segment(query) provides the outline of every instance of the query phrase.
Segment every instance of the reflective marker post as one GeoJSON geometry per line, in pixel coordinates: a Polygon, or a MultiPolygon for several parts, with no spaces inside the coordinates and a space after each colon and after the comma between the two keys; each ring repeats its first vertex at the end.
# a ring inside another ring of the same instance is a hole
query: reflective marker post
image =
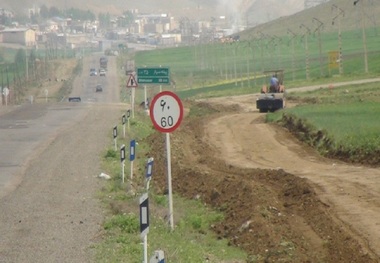
{"type": "Polygon", "coordinates": [[[122,173],[122,181],[124,184],[125,170],[124,172],[125,164],[125,145],[123,144],[120,149],[120,157],[121,161],[122,173]]]}
{"type": "Polygon", "coordinates": [[[117,130],[117,126],[114,126],[113,131],[113,135],[114,141],[115,151],[117,151],[117,137],[118,133],[117,130]]]}
{"type": "Polygon", "coordinates": [[[126,116],[125,113],[122,117],[123,132],[123,138],[127,137],[126,136],[125,123],[126,125],[126,116]]]}
{"type": "Polygon", "coordinates": [[[148,250],[147,235],[149,231],[149,203],[148,194],[146,193],[140,197],[140,237],[143,239],[144,243],[144,263],[148,263],[148,250]]]}
{"type": "Polygon", "coordinates": [[[150,158],[149,158],[147,162],[146,177],[146,188],[148,192],[149,190],[149,186],[152,176],[153,168],[154,158],[152,157],[150,158]]]}
{"type": "Polygon", "coordinates": [[[127,110],[127,120],[128,130],[130,130],[130,122],[131,110],[129,110],[131,109],[127,110]]]}
{"type": "Polygon", "coordinates": [[[132,180],[133,176],[133,162],[135,158],[135,148],[136,142],[135,140],[131,140],[130,143],[130,163],[131,161],[130,168],[130,177],[132,180]]]}

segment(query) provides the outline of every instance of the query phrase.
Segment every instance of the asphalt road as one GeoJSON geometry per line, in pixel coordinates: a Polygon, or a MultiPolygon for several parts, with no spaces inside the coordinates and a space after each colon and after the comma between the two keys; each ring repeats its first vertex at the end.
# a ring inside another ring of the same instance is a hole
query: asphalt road
{"type": "MultiPolygon", "coordinates": [[[[114,81],[117,77],[117,71],[113,68],[115,64],[109,63],[112,69],[108,71],[106,77],[94,76],[89,75],[90,68],[99,68],[99,60],[100,54],[85,58],[83,72],[83,76],[75,81],[73,90],[71,96],[81,96],[82,103],[70,103],[66,101],[59,103],[50,103],[28,104],[18,106],[0,111],[0,198],[4,196],[15,188],[21,181],[26,168],[34,153],[42,150],[47,147],[59,132],[63,129],[75,129],[75,125],[84,117],[94,104],[106,104],[119,102],[119,90],[114,81]],[[103,92],[95,92],[95,88],[97,84],[103,85],[103,92]]],[[[114,63],[115,58],[110,58],[114,63]]]]}

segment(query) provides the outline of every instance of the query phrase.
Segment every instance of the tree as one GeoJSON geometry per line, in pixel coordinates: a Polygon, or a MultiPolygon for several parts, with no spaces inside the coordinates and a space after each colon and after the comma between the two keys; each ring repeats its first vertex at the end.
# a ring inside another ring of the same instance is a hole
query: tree
{"type": "Polygon", "coordinates": [[[26,54],[25,50],[20,48],[17,52],[14,59],[15,64],[20,65],[25,65],[26,59],[26,54]]]}
{"type": "Polygon", "coordinates": [[[49,11],[48,7],[44,4],[40,6],[40,16],[45,19],[49,18],[49,11]]]}
{"type": "Polygon", "coordinates": [[[56,7],[50,7],[49,12],[49,16],[52,17],[56,17],[61,15],[61,11],[56,7]]]}
{"type": "Polygon", "coordinates": [[[109,28],[111,23],[110,15],[109,13],[103,14],[105,13],[99,13],[99,26],[103,28],[109,28]]]}

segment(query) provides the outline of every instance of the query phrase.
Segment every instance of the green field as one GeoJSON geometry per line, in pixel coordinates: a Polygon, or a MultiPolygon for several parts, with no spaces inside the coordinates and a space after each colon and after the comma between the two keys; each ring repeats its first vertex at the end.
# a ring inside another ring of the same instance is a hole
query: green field
{"type": "MultiPolygon", "coordinates": [[[[330,65],[328,52],[338,50],[337,32],[322,32],[320,37],[311,34],[308,38],[308,47],[306,51],[305,36],[291,38],[287,33],[276,40],[263,38],[247,40],[224,44],[220,43],[212,43],[135,53],[134,57],[136,61],[137,67],[162,65],[171,69],[171,80],[175,82],[175,91],[182,98],[199,98],[236,95],[257,93],[268,80],[263,74],[264,70],[279,69],[284,69],[285,73],[284,83],[287,88],[291,89],[297,87],[339,82],[377,77],[380,72],[380,51],[377,30],[369,27],[366,31],[366,53],[363,48],[362,31],[358,29],[342,32],[342,74],[339,74],[339,64],[330,65]],[[323,48],[320,54],[319,45],[323,48]]],[[[346,159],[364,162],[380,150],[377,132],[379,125],[376,117],[380,112],[378,104],[380,95],[379,84],[366,84],[333,89],[333,90],[289,94],[289,99],[302,102],[303,106],[285,110],[276,114],[288,113],[305,120],[311,129],[324,130],[333,143],[323,146],[320,153],[339,158],[338,153],[342,152],[346,159]]]]}
{"type": "Polygon", "coordinates": [[[359,30],[350,31],[341,33],[343,41],[342,52],[342,63],[343,75],[339,74],[339,64],[329,66],[329,51],[338,51],[338,43],[336,33],[322,33],[320,39],[314,36],[308,37],[308,51],[306,55],[305,38],[291,39],[288,35],[280,36],[274,46],[273,40],[264,38],[224,44],[216,42],[190,46],[139,52],[134,55],[137,67],[150,66],[161,66],[169,67],[171,71],[171,80],[175,82],[176,88],[180,95],[185,90],[184,96],[191,96],[193,92],[187,90],[202,89],[195,94],[206,93],[205,96],[210,96],[210,88],[219,94],[218,89],[225,90],[233,90],[238,93],[251,93],[259,89],[267,80],[262,78],[262,71],[274,69],[285,69],[285,85],[290,87],[308,83],[321,83],[331,81],[331,79],[338,80],[355,79],[376,76],[380,71],[380,52],[377,32],[372,29],[367,29],[367,53],[363,52],[363,45],[359,30]],[[365,72],[364,54],[367,54],[368,73],[365,72]],[[319,50],[320,42],[322,47],[320,55],[319,50]]]}

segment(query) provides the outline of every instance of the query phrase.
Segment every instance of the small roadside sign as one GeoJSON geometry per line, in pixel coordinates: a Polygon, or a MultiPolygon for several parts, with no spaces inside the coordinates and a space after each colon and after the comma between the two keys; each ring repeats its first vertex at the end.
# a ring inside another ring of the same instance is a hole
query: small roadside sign
{"type": "Polygon", "coordinates": [[[130,143],[130,161],[134,161],[135,159],[135,148],[136,142],[135,140],[131,140],[130,143]]]}
{"type": "Polygon", "coordinates": [[[125,145],[123,144],[120,149],[120,156],[121,162],[125,161],[125,145]]]}
{"type": "Polygon", "coordinates": [[[113,129],[113,137],[114,139],[117,138],[118,133],[117,130],[117,126],[114,126],[113,129]]]}
{"type": "Polygon", "coordinates": [[[122,124],[124,125],[126,122],[126,116],[124,113],[122,116],[122,124]]]}
{"type": "Polygon", "coordinates": [[[151,179],[152,174],[153,170],[153,168],[154,158],[152,157],[148,159],[147,164],[146,175],[146,179],[151,179]]]}
{"type": "Polygon", "coordinates": [[[140,233],[141,238],[145,237],[148,234],[149,230],[149,203],[148,194],[146,193],[140,197],[140,233]]]}
{"type": "Polygon", "coordinates": [[[129,78],[127,82],[127,88],[134,88],[138,87],[138,84],[133,74],[131,74],[130,73],[129,78]]]}

